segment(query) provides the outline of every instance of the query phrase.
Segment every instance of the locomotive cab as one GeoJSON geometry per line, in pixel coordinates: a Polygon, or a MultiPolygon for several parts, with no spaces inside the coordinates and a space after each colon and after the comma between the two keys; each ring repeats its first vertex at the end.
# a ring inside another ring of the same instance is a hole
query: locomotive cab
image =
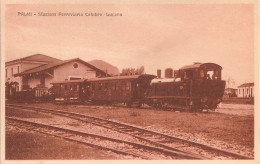
{"type": "Polygon", "coordinates": [[[191,92],[190,93],[190,97],[192,97],[192,103],[195,109],[216,109],[218,104],[222,101],[222,99],[224,92],[225,85],[225,81],[221,80],[221,75],[222,67],[216,64],[212,63],[194,63],[194,65],[188,66],[186,66],[180,69],[180,71],[183,75],[183,80],[188,80],[190,81],[186,83],[189,83],[191,92]]]}

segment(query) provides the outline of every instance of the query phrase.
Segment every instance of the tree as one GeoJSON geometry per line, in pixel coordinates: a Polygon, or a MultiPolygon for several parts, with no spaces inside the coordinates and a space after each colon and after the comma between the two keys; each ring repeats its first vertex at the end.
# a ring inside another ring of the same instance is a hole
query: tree
{"type": "Polygon", "coordinates": [[[123,68],[121,74],[120,73],[121,76],[136,75],[140,75],[145,73],[145,71],[144,66],[141,66],[141,67],[134,69],[136,68],[123,68]]]}

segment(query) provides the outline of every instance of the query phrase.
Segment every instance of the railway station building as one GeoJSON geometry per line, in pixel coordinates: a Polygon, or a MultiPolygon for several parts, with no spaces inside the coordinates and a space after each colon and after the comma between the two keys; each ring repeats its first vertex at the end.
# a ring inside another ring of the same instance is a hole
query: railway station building
{"type": "Polygon", "coordinates": [[[27,57],[6,62],[5,65],[5,74],[6,94],[11,95],[15,92],[22,91],[30,89],[35,88],[35,87],[48,89],[52,86],[51,83],[55,81],[68,80],[80,79],[84,79],[109,76],[107,73],[96,67],[84,61],[79,58],[76,58],[68,60],[62,60],[40,54],[35,54],[27,57]]]}
{"type": "Polygon", "coordinates": [[[245,98],[249,98],[254,97],[254,83],[245,83],[239,86],[238,87],[238,97],[245,98]]]}

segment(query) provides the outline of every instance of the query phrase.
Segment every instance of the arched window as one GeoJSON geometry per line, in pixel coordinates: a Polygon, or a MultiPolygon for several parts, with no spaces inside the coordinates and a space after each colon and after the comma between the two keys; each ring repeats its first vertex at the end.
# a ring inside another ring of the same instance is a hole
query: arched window
{"type": "Polygon", "coordinates": [[[74,63],[73,66],[74,68],[78,68],[79,64],[78,66],[78,63],[74,63]]]}

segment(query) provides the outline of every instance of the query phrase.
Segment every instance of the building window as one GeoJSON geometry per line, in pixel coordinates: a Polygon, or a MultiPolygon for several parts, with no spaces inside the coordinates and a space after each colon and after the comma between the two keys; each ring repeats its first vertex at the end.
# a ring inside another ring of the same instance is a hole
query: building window
{"type": "Polygon", "coordinates": [[[74,68],[78,68],[78,63],[74,63],[73,66],[74,68]]]}
{"type": "Polygon", "coordinates": [[[17,67],[17,73],[19,73],[20,72],[19,67],[18,65],[17,67]]]}
{"type": "Polygon", "coordinates": [[[13,68],[11,68],[11,76],[13,76],[13,68]]]}
{"type": "Polygon", "coordinates": [[[7,68],[6,70],[6,78],[7,76],[7,68]]]}

